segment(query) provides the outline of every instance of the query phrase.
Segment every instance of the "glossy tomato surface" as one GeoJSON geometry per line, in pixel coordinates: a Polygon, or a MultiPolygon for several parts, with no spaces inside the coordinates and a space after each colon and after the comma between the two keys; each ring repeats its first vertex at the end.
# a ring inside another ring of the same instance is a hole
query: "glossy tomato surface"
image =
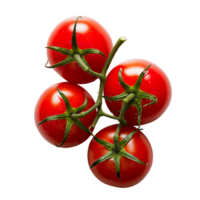
{"type": "MultiPolygon", "coordinates": [[[[144,134],[140,130],[134,134],[132,138],[127,144],[124,148],[124,150],[138,158],[142,161],[150,165],[143,165],[124,157],[120,157],[120,174],[121,180],[119,180],[116,174],[115,165],[113,158],[111,158],[93,167],[91,170],[96,177],[98,179],[104,183],[112,186],[121,187],[130,187],[140,182],[148,173],[152,165],[153,158],[153,154],[151,146],[148,140],[144,134]]],[[[109,151],[103,146],[97,143],[93,138],[89,146],[88,153],[88,157],[89,167],[95,161],[107,153],[109,151]]],[[[117,125],[112,125],[103,129],[97,133],[97,137],[106,141],[113,144],[113,137],[117,128],[117,125]]],[[[124,138],[130,133],[137,129],[131,126],[121,127],[119,138],[120,142],[124,138]]]]}
{"type": "MultiPolygon", "coordinates": [[[[63,83],[58,83],[53,85],[44,91],[40,97],[36,105],[35,112],[35,123],[36,125],[44,119],[49,116],[61,114],[65,112],[66,110],[65,104],[63,100],[57,90],[58,87],[62,93],[64,93],[69,100],[71,106],[75,108],[80,106],[84,103],[85,99],[85,94],[86,94],[88,102],[87,106],[83,111],[87,110],[95,104],[94,100],[86,90],[79,86],[75,84],[66,82],[61,82],[63,83]]],[[[38,126],[37,127],[41,135],[51,144],[59,146],[61,143],[64,137],[66,122],[67,120],[63,119],[59,120],[48,121],[38,126]]],[[[62,147],[72,147],[80,144],[86,140],[89,136],[89,134],[85,132],[73,123],[67,139],[62,147]]],[[[96,115],[96,109],[83,118],[80,118],[81,122],[87,127],[89,127],[93,121],[96,115]]]]}
{"type": "MultiPolygon", "coordinates": [[[[168,78],[164,72],[157,66],[151,62],[145,60],[139,59],[133,59],[124,62],[115,67],[109,74],[106,81],[104,89],[104,95],[109,97],[117,95],[123,93],[124,91],[123,87],[119,84],[118,75],[119,69],[122,69],[122,72],[121,72],[124,82],[131,86],[133,86],[141,72],[150,64],[152,65],[148,70],[142,81],[140,89],[143,91],[153,95],[157,97],[157,104],[147,106],[142,108],[141,124],[146,124],[151,122],[159,118],[165,111],[169,105],[171,98],[172,92],[170,83],[168,78]]],[[[132,106],[125,112],[125,118],[128,124],[133,125],[138,125],[138,115],[136,107],[132,106]]],[[[111,102],[106,100],[106,103],[110,111],[116,116],[118,116],[120,111],[122,106],[122,101],[113,101],[111,102]]],[[[142,101],[142,105],[148,104],[152,101],[144,99],[140,101],[142,101]]]]}
{"type": "MultiPolygon", "coordinates": [[[[105,58],[98,54],[89,54],[85,56],[86,61],[87,61],[91,68],[93,70],[100,73],[107,58],[112,48],[112,41],[107,31],[96,21],[88,17],[83,16],[82,19],[78,20],[76,28],[76,32],[77,42],[79,49],[83,49],[92,48],[100,50],[105,56],[105,58]]],[[[77,17],[71,17],[63,21],[55,27],[50,36],[48,40],[47,46],[53,46],[65,48],[72,49],[72,44],[71,40],[75,21],[76,21],[77,17]]],[[[71,63],[60,67],[54,68],[56,72],[69,82],[82,84],[91,82],[95,80],[93,76],[83,71],[81,67],[75,62],[71,63]]],[[[67,58],[67,56],[52,50],[47,49],[47,54],[49,61],[50,65],[53,65],[67,58]]]]}

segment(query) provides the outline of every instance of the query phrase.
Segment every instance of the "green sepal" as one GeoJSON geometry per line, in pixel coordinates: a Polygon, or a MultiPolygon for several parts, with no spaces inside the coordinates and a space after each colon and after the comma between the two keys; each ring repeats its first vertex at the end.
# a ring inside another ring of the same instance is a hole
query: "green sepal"
{"type": "Polygon", "coordinates": [[[149,64],[146,69],[142,72],[143,74],[144,76],[149,68],[150,68],[151,64],[149,64]]]}
{"type": "Polygon", "coordinates": [[[94,162],[90,167],[90,169],[102,162],[103,162],[113,157],[113,154],[110,150],[109,152],[94,162]]]}
{"type": "Polygon", "coordinates": [[[72,49],[74,53],[79,53],[79,49],[77,44],[76,35],[76,27],[78,19],[81,18],[82,20],[82,18],[80,15],[76,20],[74,26],[72,36],[72,49]]]}
{"type": "Polygon", "coordinates": [[[57,90],[62,98],[64,102],[68,113],[71,114],[72,113],[74,109],[70,104],[69,100],[68,99],[59,89],[58,87],[57,90]]]}
{"type": "Polygon", "coordinates": [[[101,139],[96,137],[95,135],[94,138],[96,141],[97,142],[106,148],[110,151],[114,150],[113,149],[113,147],[114,145],[101,139]]]}
{"type": "Polygon", "coordinates": [[[139,159],[131,154],[127,152],[123,149],[120,151],[120,155],[123,157],[125,157],[129,159],[144,165],[148,165],[148,163],[145,163],[143,162],[139,159]]]}
{"type": "Polygon", "coordinates": [[[137,98],[144,99],[149,99],[153,101],[149,103],[144,105],[143,107],[150,105],[152,105],[156,103],[157,103],[157,97],[148,93],[141,91],[139,91],[137,95],[139,97],[137,98]]]}
{"type": "Polygon", "coordinates": [[[47,48],[58,52],[68,56],[72,56],[73,55],[73,51],[68,49],[63,48],[59,47],[51,46],[49,47],[45,47],[47,48]]]}
{"type": "Polygon", "coordinates": [[[118,78],[121,86],[123,87],[126,92],[129,92],[131,90],[131,86],[130,86],[124,82],[123,77],[122,79],[122,74],[121,73],[122,69],[120,69],[118,73],[118,78]]]}
{"type": "Polygon", "coordinates": [[[75,124],[80,128],[90,135],[94,136],[93,135],[91,131],[88,131],[90,130],[86,127],[85,126],[79,119],[74,119],[73,117],[73,120],[74,124],[75,124]]]}
{"type": "Polygon", "coordinates": [[[102,52],[97,49],[96,49],[88,48],[90,49],[86,49],[80,50],[80,54],[83,56],[87,55],[88,54],[99,54],[103,56],[105,59],[105,56],[102,52]]]}
{"type": "Polygon", "coordinates": [[[121,180],[120,175],[120,158],[121,156],[117,154],[114,154],[113,158],[114,158],[116,172],[117,176],[119,179],[120,180],[121,180]]]}
{"type": "Polygon", "coordinates": [[[125,112],[132,106],[135,99],[135,96],[134,99],[130,100],[127,104],[125,108],[125,112]]]}
{"type": "Polygon", "coordinates": [[[54,68],[62,66],[70,63],[74,61],[75,61],[73,57],[67,57],[67,58],[60,62],[54,65],[50,66],[46,66],[44,67],[50,68],[54,68]]]}
{"type": "Polygon", "coordinates": [[[138,113],[138,124],[140,128],[141,119],[142,111],[142,107],[141,100],[140,99],[136,97],[133,102],[133,104],[136,108],[138,113]]]}
{"type": "Polygon", "coordinates": [[[61,147],[65,142],[69,134],[71,127],[73,124],[73,120],[69,118],[68,117],[66,124],[65,132],[64,137],[62,142],[59,146],[55,145],[58,147],[61,147]]]}
{"type": "Polygon", "coordinates": [[[131,87],[131,92],[137,93],[140,89],[141,84],[142,80],[148,69],[151,65],[151,64],[146,68],[145,68],[139,76],[135,84],[133,84],[135,85],[131,87]]]}
{"type": "Polygon", "coordinates": [[[125,137],[124,139],[119,142],[120,150],[122,150],[130,140],[132,137],[139,129],[137,129],[137,130],[132,132],[125,137]]]}
{"type": "Polygon", "coordinates": [[[102,97],[109,101],[118,101],[122,100],[128,96],[128,93],[124,92],[124,93],[114,96],[111,97],[105,96],[102,97]]]}
{"type": "Polygon", "coordinates": [[[84,63],[91,69],[91,68],[86,60],[84,56],[81,55],[81,58],[84,63]]]}
{"type": "Polygon", "coordinates": [[[38,122],[37,126],[42,124],[48,121],[54,120],[58,120],[65,119],[70,116],[67,114],[69,113],[64,113],[62,114],[50,116],[46,118],[39,123],[38,122]]]}
{"type": "Polygon", "coordinates": [[[73,107],[73,112],[76,114],[80,113],[80,112],[86,108],[88,102],[86,94],[84,92],[85,97],[85,101],[84,102],[80,107],[74,108],[73,107]]]}

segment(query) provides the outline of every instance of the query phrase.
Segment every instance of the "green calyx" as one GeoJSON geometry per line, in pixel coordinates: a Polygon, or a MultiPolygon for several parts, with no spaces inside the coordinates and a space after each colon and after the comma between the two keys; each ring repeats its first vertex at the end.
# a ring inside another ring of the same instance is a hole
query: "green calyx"
{"type": "Polygon", "coordinates": [[[71,106],[69,101],[67,97],[57,88],[58,92],[63,100],[65,104],[66,110],[64,113],[57,115],[50,116],[41,121],[38,125],[40,125],[48,121],[57,120],[62,120],[60,119],[67,120],[66,126],[65,128],[65,132],[63,140],[59,146],[55,145],[58,147],[61,147],[65,142],[66,141],[69,134],[71,128],[73,124],[77,125],[80,128],[86,132],[91,135],[93,135],[92,132],[90,132],[78,118],[72,117],[73,114],[77,114],[84,110],[85,109],[87,105],[87,97],[85,94],[85,100],[83,104],[80,107],[74,108],[71,106]]]}
{"type": "MultiPolygon", "coordinates": [[[[46,48],[56,51],[67,56],[67,58],[60,62],[56,64],[51,66],[46,66],[45,64],[45,67],[50,68],[54,68],[62,66],[70,63],[75,61],[82,67],[84,71],[89,71],[93,72],[90,67],[86,60],[85,61],[85,56],[88,54],[99,54],[105,57],[103,53],[100,51],[96,49],[88,48],[90,49],[79,49],[76,38],[76,27],[78,19],[82,17],[79,16],[76,20],[73,31],[72,36],[72,49],[67,49],[59,47],[51,46],[46,48]],[[79,62],[83,62],[84,64],[84,66],[79,64],[79,62]]],[[[92,74],[95,78],[95,75],[99,75],[97,74],[99,73],[95,74],[96,73],[92,74]]]]}
{"type": "Polygon", "coordinates": [[[121,181],[120,174],[120,159],[121,157],[125,157],[129,159],[144,165],[148,165],[148,163],[145,163],[141,161],[141,160],[129,153],[124,150],[124,148],[126,145],[137,131],[141,129],[137,129],[136,131],[132,132],[128,135],[122,140],[119,142],[118,143],[119,147],[118,151],[115,151],[115,144],[112,144],[94,136],[94,138],[96,141],[97,142],[103,146],[108,149],[108,153],[103,156],[95,161],[90,167],[91,168],[92,168],[97,165],[111,158],[113,158],[115,163],[115,167],[117,176],[121,181]]]}
{"type": "Polygon", "coordinates": [[[153,101],[148,104],[144,105],[143,107],[157,103],[157,97],[148,93],[141,91],[140,88],[142,81],[143,78],[151,64],[139,75],[139,76],[135,84],[136,85],[131,86],[124,82],[121,72],[122,70],[120,69],[118,74],[118,78],[121,85],[124,88],[125,92],[121,94],[111,97],[104,96],[105,99],[109,101],[118,101],[123,100],[123,101],[132,94],[134,95],[134,98],[132,98],[127,102],[125,111],[129,109],[131,106],[135,106],[138,112],[138,124],[140,128],[141,121],[142,109],[142,105],[141,100],[144,99],[148,99],[153,101]]]}

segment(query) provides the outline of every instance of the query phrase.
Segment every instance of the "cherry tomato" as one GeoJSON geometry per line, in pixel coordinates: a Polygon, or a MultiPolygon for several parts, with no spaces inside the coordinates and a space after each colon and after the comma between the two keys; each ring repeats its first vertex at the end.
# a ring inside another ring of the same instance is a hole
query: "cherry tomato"
{"type": "MultiPolygon", "coordinates": [[[[120,68],[123,71],[121,72],[124,82],[131,86],[133,86],[141,72],[151,63],[151,67],[149,68],[142,81],[140,89],[143,91],[153,95],[157,97],[157,103],[149,106],[142,107],[142,111],[141,124],[146,124],[151,122],[157,119],[164,113],[168,106],[170,102],[172,93],[170,83],[168,78],[164,72],[157,66],[151,62],[145,60],[139,59],[133,59],[124,62],[115,67],[109,74],[106,81],[104,89],[104,95],[109,97],[117,95],[123,93],[124,91],[123,87],[119,84],[118,73],[120,68]]],[[[125,112],[125,118],[128,124],[133,125],[138,125],[138,113],[136,107],[132,106],[125,112]]],[[[106,100],[106,103],[110,111],[116,116],[118,116],[122,106],[122,101],[113,101],[111,102],[106,100]]],[[[151,102],[151,100],[141,99],[142,106],[151,102]]]]}
{"type": "MultiPolygon", "coordinates": [[[[121,181],[117,176],[115,166],[114,159],[112,158],[100,163],[92,168],[91,170],[96,177],[98,179],[104,183],[112,186],[119,187],[130,187],[140,182],[148,173],[152,165],[153,158],[153,154],[151,146],[147,138],[141,131],[137,131],[130,140],[124,148],[125,151],[129,153],[146,163],[149,165],[140,164],[134,161],[124,157],[120,157],[120,173],[121,181]]],[[[108,153],[108,150],[103,146],[97,143],[93,138],[89,145],[88,154],[88,160],[89,166],[98,159],[108,153]]],[[[112,125],[103,129],[95,136],[110,143],[114,144],[113,137],[117,128],[117,125],[112,125]]],[[[123,139],[130,133],[136,130],[136,128],[131,126],[126,126],[121,128],[119,135],[119,142],[123,139]]]]}
{"type": "MultiPolygon", "coordinates": [[[[103,68],[105,62],[113,46],[112,41],[107,31],[96,21],[88,17],[81,17],[83,18],[78,20],[76,28],[76,33],[77,43],[80,50],[90,48],[97,49],[102,52],[105,56],[105,58],[98,54],[89,54],[85,56],[85,58],[92,70],[96,71],[96,72],[100,73],[103,68]]],[[[73,30],[75,21],[76,21],[77,17],[72,17],[66,19],[56,26],[52,32],[48,40],[47,46],[53,46],[60,47],[68,49],[72,49],[72,42],[71,44],[73,30]]],[[[75,62],[70,63],[53,69],[66,80],[73,83],[78,83],[80,84],[89,83],[95,80],[93,76],[83,71],[81,67],[75,62]]],[[[47,50],[47,55],[51,66],[65,59],[67,56],[58,52],[48,49],[47,50]]]]}
{"type": "MultiPolygon", "coordinates": [[[[36,105],[35,112],[35,121],[36,125],[46,118],[53,115],[58,115],[63,113],[67,110],[64,102],[57,90],[57,87],[67,97],[72,107],[76,108],[80,106],[84,103],[85,99],[85,94],[86,94],[88,102],[86,107],[83,111],[87,110],[95,104],[94,100],[86,90],[79,86],[75,84],[66,82],[61,82],[63,83],[58,83],[53,85],[44,91],[40,97],[36,105]]],[[[60,120],[56,120],[48,121],[42,124],[37,126],[38,129],[43,138],[47,140],[51,144],[59,146],[64,138],[65,129],[67,120],[65,118],[60,120]]],[[[65,142],[61,147],[72,147],[80,144],[86,140],[90,135],[77,126],[78,125],[73,124],[71,128],[68,136],[65,142]]],[[[96,109],[81,119],[80,117],[81,122],[88,128],[93,121],[96,115],[96,109]]]]}

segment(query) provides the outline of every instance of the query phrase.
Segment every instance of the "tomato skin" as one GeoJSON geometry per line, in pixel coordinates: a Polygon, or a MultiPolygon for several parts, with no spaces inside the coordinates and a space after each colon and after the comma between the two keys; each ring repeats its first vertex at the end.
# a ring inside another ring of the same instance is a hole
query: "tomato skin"
{"type": "MultiPolygon", "coordinates": [[[[108,33],[99,23],[92,19],[88,17],[83,16],[82,19],[78,19],[76,30],[77,43],[79,48],[82,49],[92,48],[100,50],[105,56],[105,58],[98,54],[89,54],[85,56],[85,58],[92,70],[96,71],[96,72],[100,73],[103,68],[105,62],[113,46],[112,41],[108,33]]],[[[47,46],[53,46],[65,48],[72,49],[72,45],[71,41],[74,24],[77,18],[78,17],[72,17],[66,19],[56,26],[52,32],[48,40],[47,46]]],[[[75,62],[59,67],[53,69],[66,80],[73,83],[77,83],[81,84],[93,82],[95,80],[93,76],[83,71],[81,67],[75,62]]],[[[47,49],[47,55],[49,62],[51,66],[67,58],[67,56],[52,50],[47,49]]]]}
{"type": "MultiPolygon", "coordinates": [[[[109,74],[106,81],[104,89],[104,95],[109,97],[117,95],[123,93],[124,91],[123,87],[120,84],[118,78],[118,74],[120,67],[122,70],[122,75],[123,79],[128,85],[133,86],[135,83],[140,73],[150,64],[152,65],[148,70],[142,81],[140,89],[143,91],[153,95],[157,97],[157,103],[153,105],[145,106],[147,107],[142,107],[142,111],[141,124],[146,124],[151,122],[159,118],[165,111],[169,105],[171,98],[172,92],[170,83],[168,78],[164,72],[157,66],[151,62],[145,60],[139,59],[133,59],[124,62],[115,67],[109,74]]],[[[138,125],[138,114],[136,109],[133,105],[125,112],[125,118],[128,124],[133,125],[138,125]]],[[[109,109],[115,116],[119,116],[119,112],[112,112],[115,111],[120,111],[122,106],[122,101],[114,101],[110,102],[106,100],[106,103],[109,109]]],[[[150,100],[142,99],[142,106],[150,102],[150,100]]]]}
{"type": "MultiPolygon", "coordinates": [[[[70,102],[71,106],[75,108],[80,106],[84,103],[85,99],[85,94],[86,94],[88,102],[87,106],[83,111],[87,110],[95,104],[94,100],[86,90],[79,86],[75,84],[66,82],[61,82],[63,83],[58,83],[53,85],[44,91],[40,97],[36,105],[35,112],[35,123],[36,125],[44,119],[49,116],[61,114],[65,112],[66,110],[65,104],[58,92],[57,89],[58,88],[66,95],[70,102]]],[[[54,145],[60,145],[63,139],[65,130],[66,122],[68,120],[55,120],[53,121],[49,121],[37,126],[38,130],[45,140],[54,145]]],[[[67,139],[61,147],[72,147],[80,144],[86,140],[89,136],[89,134],[85,132],[73,123],[67,139]]],[[[89,127],[93,121],[96,115],[96,109],[83,118],[80,118],[81,122],[87,127],[89,127]]]]}
{"type": "MultiPolygon", "coordinates": [[[[138,158],[142,161],[150,165],[143,165],[124,157],[120,157],[120,174],[121,180],[119,180],[116,174],[115,165],[113,158],[107,160],[93,167],[91,170],[96,177],[98,179],[104,183],[112,186],[119,187],[130,187],[138,183],[143,180],[148,173],[152,165],[153,158],[153,154],[151,146],[148,140],[144,134],[140,131],[137,131],[132,138],[124,148],[127,152],[133,155],[138,158]]],[[[94,161],[95,161],[107,153],[108,151],[106,148],[98,143],[93,139],[92,140],[89,145],[88,154],[88,162],[90,167],[94,161]]],[[[114,143],[113,138],[118,125],[112,125],[103,129],[95,136],[106,141],[113,144],[114,143]]],[[[136,128],[131,126],[126,126],[121,128],[119,136],[119,142],[124,138],[130,133],[136,130],[136,128]]]]}

